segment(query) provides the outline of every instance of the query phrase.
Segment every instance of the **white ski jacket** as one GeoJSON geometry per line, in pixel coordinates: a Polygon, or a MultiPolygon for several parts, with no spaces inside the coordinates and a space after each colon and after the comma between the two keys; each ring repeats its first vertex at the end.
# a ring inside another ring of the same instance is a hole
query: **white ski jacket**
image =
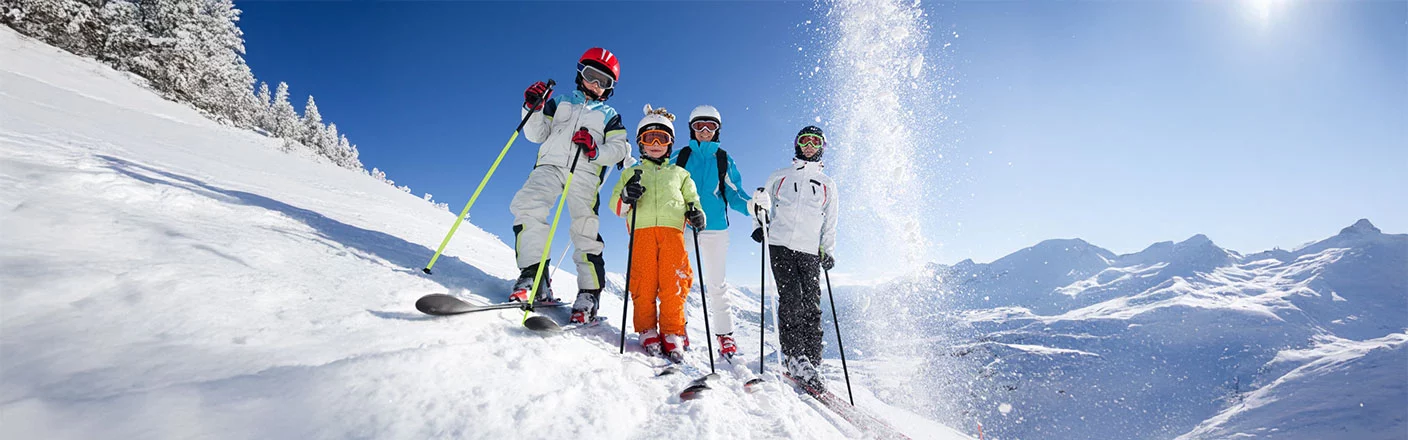
{"type": "Polygon", "coordinates": [[[780,169],[771,174],[767,181],[766,190],[772,200],[768,233],[769,244],[787,247],[795,251],[816,255],[820,251],[830,255],[834,252],[838,210],[837,191],[833,180],[822,172],[824,167],[821,163],[794,159],[792,166],[780,169]]]}
{"type": "MultiPolygon", "coordinates": [[[[581,91],[574,91],[570,94],[556,96],[545,103],[543,110],[534,114],[523,127],[523,136],[532,142],[541,143],[535,165],[554,165],[566,169],[571,165],[574,156],[582,153],[572,141],[573,136],[580,128],[587,127],[598,147],[597,157],[589,162],[598,167],[592,171],[598,175],[608,166],[620,162],[629,155],[630,149],[627,133],[620,117],[614,109],[603,102],[588,100],[581,91]]],[[[578,168],[587,169],[588,159],[584,155],[578,162],[578,168]]]]}

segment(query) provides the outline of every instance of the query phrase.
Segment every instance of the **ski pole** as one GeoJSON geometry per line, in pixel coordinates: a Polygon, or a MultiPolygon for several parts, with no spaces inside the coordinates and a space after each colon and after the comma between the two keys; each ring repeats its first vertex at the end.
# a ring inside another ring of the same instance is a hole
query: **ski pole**
{"type": "MultiPolygon", "coordinates": [[[[428,263],[423,269],[424,274],[432,274],[431,269],[464,219],[504,157],[511,146],[515,141],[519,134],[530,118],[538,109],[533,108],[525,115],[483,178],[469,200],[428,263]]],[[[547,89],[543,96],[549,96],[556,82],[550,78],[547,82],[547,89]]]]}
{"type": "Polygon", "coordinates": [[[761,215],[760,227],[763,231],[763,241],[760,242],[761,251],[760,252],[760,341],[759,352],[760,356],[759,373],[760,378],[764,373],[765,364],[766,304],[766,288],[767,244],[767,229],[768,215],[766,210],[760,209],[755,209],[755,218],[761,215]]]}
{"type": "MultiPolygon", "coordinates": [[[[693,233],[696,258],[696,266],[699,272],[699,282],[706,329],[706,341],[708,346],[708,350],[711,369],[711,373],[715,373],[715,366],[712,345],[712,341],[709,320],[709,309],[707,305],[707,293],[703,274],[702,257],[700,253],[699,238],[699,229],[691,227],[693,233]]],[[[689,203],[690,209],[694,209],[694,203],[689,203]]]]}
{"type": "Polygon", "coordinates": [[[833,317],[833,322],[838,340],[838,347],[840,351],[847,388],[850,404],[855,407],[851,388],[844,350],[844,346],[840,332],[835,303],[829,278],[829,269],[823,268],[826,282],[828,296],[830,300],[833,317]]]}
{"type": "Polygon", "coordinates": [[[574,155],[557,207],[549,232],[548,240],[543,249],[530,292],[528,301],[521,323],[526,323],[528,316],[533,310],[533,304],[537,294],[537,289],[542,279],[547,260],[558,223],[565,204],[565,200],[569,192],[575,173],[575,169],[582,154],[580,151],[574,155]]]}
{"type": "MultiPolygon", "coordinates": [[[[638,212],[634,203],[631,205],[631,215],[628,250],[628,265],[625,279],[626,285],[623,289],[623,317],[621,323],[620,348],[620,354],[624,354],[624,344],[625,338],[628,306],[631,300],[630,289],[631,270],[633,266],[633,256],[637,214],[638,212]]],[[[642,173],[642,169],[635,169],[633,176],[627,183],[628,186],[631,180],[638,181],[642,173]]]]}

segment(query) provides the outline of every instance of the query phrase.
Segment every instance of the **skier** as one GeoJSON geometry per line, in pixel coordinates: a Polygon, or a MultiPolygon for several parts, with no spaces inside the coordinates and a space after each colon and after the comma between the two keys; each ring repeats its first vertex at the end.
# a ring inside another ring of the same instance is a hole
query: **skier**
{"type": "MultiPolygon", "coordinates": [[[[777,170],[768,178],[766,186],[755,194],[750,209],[764,210],[769,221],[767,234],[771,264],[778,290],[778,325],[787,376],[804,386],[813,394],[825,393],[826,387],[818,371],[822,358],[821,299],[819,277],[821,268],[830,269],[834,266],[834,250],[838,210],[837,189],[831,178],[824,174],[821,160],[825,146],[824,134],[819,127],[807,126],[797,134],[794,145],[795,157],[791,166],[777,170]]],[[[761,225],[753,231],[752,239],[763,242],[763,230],[761,225]]]]}
{"type": "Polygon", "coordinates": [[[714,293],[709,313],[713,319],[713,330],[719,343],[719,354],[730,359],[738,352],[732,334],[731,304],[723,289],[728,243],[728,207],[747,215],[750,198],[745,190],[741,190],[740,175],[732,158],[719,145],[721,118],[719,111],[711,105],[701,105],[692,110],[689,117],[690,143],[673,154],[673,162],[688,171],[700,190],[701,205],[708,223],[698,234],[699,243],[693,243],[694,239],[690,234],[686,234],[687,248],[698,249],[705,269],[694,268],[703,277],[708,293],[714,293]]]}
{"type": "MultiPolygon", "coordinates": [[[[571,220],[570,236],[575,249],[574,260],[577,265],[579,300],[573,304],[584,303],[594,317],[595,303],[605,282],[604,263],[602,256],[604,244],[598,233],[599,221],[596,211],[603,174],[608,166],[622,161],[630,152],[625,128],[618,113],[605,102],[612,94],[620,73],[619,60],[610,52],[601,48],[591,48],[582,55],[577,64],[576,89],[570,94],[553,98],[543,82],[534,83],[525,92],[523,111],[541,110],[529,118],[522,131],[529,141],[541,143],[534,168],[511,202],[510,209],[514,217],[515,252],[520,274],[510,295],[510,301],[527,301],[537,273],[540,256],[549,239],[549,213],[563,190],[571,164],[577,161],[573,183],[565,197],[571,220]]],[[[545,273],[533,301],[554,301],[549,278],[545,273]]]]}
{"type": "Polygon", "coordinates": [[[674,140],[673,116],[664,109],[653,109],[647,104],[646,115],[638,125],[637,140],[642,161],[622,172],[622,176],[632,176],[618,180],[609,203],[616,214],[628,219],[635,218],[637,224],[628,224],[634,235],[628,291],[635,306],[633,324],[646,351],[653,355],[666,354],[672,361],[680,362],[689,344],[686,331],[685,302],[693,279],[684,245],[684,226],[686,222],[696,228],[705,227],[705,213],[698,208],[700,200],[693,181],[688,172],[670,163],[669,159],[674,140]]]}

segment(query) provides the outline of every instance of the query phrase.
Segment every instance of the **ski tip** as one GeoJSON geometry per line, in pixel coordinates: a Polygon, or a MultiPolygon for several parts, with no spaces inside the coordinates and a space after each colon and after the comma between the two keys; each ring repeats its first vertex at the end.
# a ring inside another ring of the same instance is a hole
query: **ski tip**
{"type": "Polygon", "coordinates": [[[537,315],[528,318],[523,322],[524,326],[535,331],[560,331],[561,327],[553,320],[545,316],[537,315]]]}
{"type": "Polygon", "coordinates": [[[422,272],[428,275],[432,275],[432,271],[427,267],[422,269],[422,272]]]}
{"type": "Polygon", "coordinates": [[[453,314],[467,306],[468,304],[458,298],[450,295],[437,293],[426,295],[418,299],[415,304],[416,309],[421,312],[432,315],[442,315],[453,314]]]}
{"type": "Polygon", "coordinates": [[[679,368],[673,365],[671,365],[666,367],[662,370],[656,374],[657,377],[670,375],[678,373],[680,371],[679,368]]]}
{"type": "Polygon", "coordinates": [[[695,385],[687,388],[680,393],[679,396],[682,400],[695,400],[702,396],[704,392],[710,389],[708,386],[702,385],[695,385]]]}
{"type": "Polygon", "coordinates": [[[743,385],[744,390],[749,393],[753,393],[758,391],[762,389],[762,385],[766,383],[762,378],[755,378],[748,381],[743,385]]]}

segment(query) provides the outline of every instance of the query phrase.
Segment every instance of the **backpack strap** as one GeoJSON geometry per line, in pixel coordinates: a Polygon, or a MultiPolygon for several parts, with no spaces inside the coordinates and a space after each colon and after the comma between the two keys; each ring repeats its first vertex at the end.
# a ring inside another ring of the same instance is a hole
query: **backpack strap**
{"type": "MultiPolygon", "coordinates": [[[[718,170],[719,193],[724,203],[725,213],[727,212],[728,204],[728,200],[725,191],[725,183],[727,178],[728,168],[728,155],[721,147],[716,149],[716,162],[718,170]]],[[[683,155],[683,150],[681,154],[683,155]]]]}
{"type": "Polygon", "coordinates": [[[680,150],[675,161],[675,165],[679,167],[684,168],[692,152],[692,148],[686,146],[680,150]]]}

